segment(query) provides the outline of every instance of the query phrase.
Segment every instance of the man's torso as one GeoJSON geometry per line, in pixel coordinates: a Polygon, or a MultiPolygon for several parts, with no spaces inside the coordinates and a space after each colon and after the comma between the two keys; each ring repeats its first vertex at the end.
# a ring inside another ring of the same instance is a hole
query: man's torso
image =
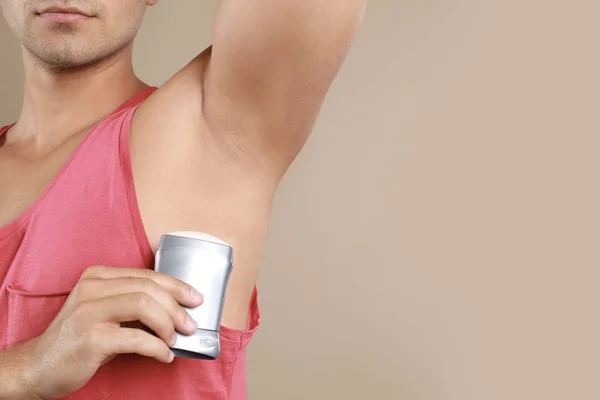
{"type": "MultiPolygon", "coordinates": [[[[48,153],[35,157],[22,151],[11,151],[10,147],[0,148],[0,162],[4,173],[0,173],[0,187],[4,188],[0,197],[0,246],[6,266],[0,265],[0,280],[3,290],[0,302],[7,310],[0,337],[4,336],[2,347],[11,347],[34,335],[40,334],[60,308],[69,291],[86,268],[92,265],[124,266],[142,268],[151,267],[154,242],[161,232],[153,231],[155,217],[137,208],[137,203],[149,202],[149,207],[156,207],[154,199],[160,203],[175,199],[179,193],[137,190],[127,191],[134,186],[127,176],[131,169],[127,164],[129,153],[119,154],[125,143],[115,132],[125,124],[118,119],[90,134],[75,135],[48,153]]],[[[121,356],[103,368],[85,389],[84,395],[91,400],[105,398],[128,398],[144,389],[140,385],[148,379],[154,379],[154,383],[146,386],[156,391],[156,383],[169,379],[183,390],[180,398],[222,398],[227,391],[241,393],[230,398],[242,398],[244,382],[223,382],[228,379],[245,380],[245,347],[258,323],[256,299],[251,291],[245,306],[243,319],[230,324],[225,320],[222,335],[224,342],[222,355],[217,362],[197,362],[179,359],[170,369],[138,356],[121,356]],[[112,386],[120,387],[118,394],[110,391],[112,386]]],[[[211,218],[223,218],[223,204],[232,201],[226,198],[219,200],[222,190],[210,193],[192,200],[205,210],[209,224],[216,224],[211,218]]],[[[130,163],[141,178],[152,182],[157,176],[145,177],[134,156],[130,163]]],[[[197,226],[173,226],[173,229],[202,229],[197,226]]]]}

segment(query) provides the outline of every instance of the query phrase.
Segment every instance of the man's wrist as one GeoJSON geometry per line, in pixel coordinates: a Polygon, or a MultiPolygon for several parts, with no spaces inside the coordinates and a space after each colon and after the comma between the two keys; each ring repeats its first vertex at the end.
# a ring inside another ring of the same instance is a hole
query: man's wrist
{"type": "Polygon", "coordinates": [[[5,350],[0,353],[0,400],[40,400],[40,397],[35,394],[36,376],[35,348],[36,344],[34,340],[16,348],[5,350]]]}

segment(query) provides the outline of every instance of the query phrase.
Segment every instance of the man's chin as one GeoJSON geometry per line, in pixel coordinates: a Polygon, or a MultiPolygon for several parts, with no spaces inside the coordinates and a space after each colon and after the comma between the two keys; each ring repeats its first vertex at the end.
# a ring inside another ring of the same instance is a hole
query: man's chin
{"type": "Polygon", "coordinates": [[[63,70],[84,68],[100,64],[118,54],[127,47],[126,45],[120,46],[104,46],[100,48],[93,47],[95,43],[85,40],[82,36],[70,37],[64,37],[60,38],[60,34],[51,36],[30,36],[28,40],[24,40],[23,44],[34,60],[40,62],[44,67],[54,70],[63,70]]]}
{"type": "Polygon", "coordinates": [[[46,68],[57,71],[64,70],[81,68],[94,63],[95,59],[92,57],[85,57],[80,54],[74,54],[61,51],[51,51],[47,48],[42,51],[30,51],[34,59],[38,61],[38,63],[43,64],[46,68]]]}

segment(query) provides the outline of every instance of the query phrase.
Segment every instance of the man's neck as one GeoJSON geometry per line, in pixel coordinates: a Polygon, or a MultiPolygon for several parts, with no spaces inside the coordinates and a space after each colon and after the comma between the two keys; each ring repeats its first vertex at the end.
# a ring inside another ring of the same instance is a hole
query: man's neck
{"type": "Polygon", "coordinates": [[[134,75],[131,59],[131,49],[129,48],[102,62],[92,66],[74,70],[60,71],[52,71],[44,67],[24,49],[24,62],[25,84],[23,105],[19,119],[11,131],[11,135],[7,138],[7,142],[33,141],[38,149],[53,147],[73,135],[89,129],[107,115],[136,93],[147,86],[134,75]]]}

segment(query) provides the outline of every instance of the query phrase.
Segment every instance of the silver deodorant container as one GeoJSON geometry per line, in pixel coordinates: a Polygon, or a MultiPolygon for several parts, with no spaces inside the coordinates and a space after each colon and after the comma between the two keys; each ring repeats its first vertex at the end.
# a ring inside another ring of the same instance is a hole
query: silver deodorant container
{"type": "Polygon", "coordinates": [[[203,304],[195,308],[186,308],[191,317],[198,323],[198,330],[193,334],[188,336],[177,332],[177,341],[171,348],[175,355],[179,357],[214,360],[220,355],[220,341],[219,332],[225,295],[232,268],[233,256],[233,248],[221,240],[209,235],[197,232],[176,232],[162,235],[155,260],[155,271],[172,276],[190,285],[200,292],[204,298],[203,304]]]}

